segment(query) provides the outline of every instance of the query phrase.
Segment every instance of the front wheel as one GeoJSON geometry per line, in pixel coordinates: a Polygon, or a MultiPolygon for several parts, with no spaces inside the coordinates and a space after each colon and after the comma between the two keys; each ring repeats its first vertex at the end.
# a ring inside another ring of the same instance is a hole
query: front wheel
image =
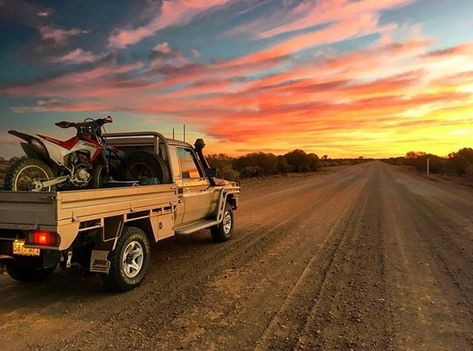
{"type": "Polygon", "coordinates": [[[131,290],[141,284],[147,272],[150,260],[150,245],[147,236],[141,229],[134,227],[125,227],[117,242],[115,250],[111,253],[110,262],[110,269],[108,274],[104,276],[104,284],[110,290],[122,292],[131,290]]]}
{"type": "Polygon", "coordinates": [[[227,203],[224,210],[223,219],[221,223],[211,228],[211,233],[213,241],[218,242],[224,242],[230,240],[233,234],[234,222],[233,210],[230,204],[227,203]]]}
{"type": "Polygon", "coordinates": [[[4,181],[4,189],[11,191],[53,191],[54,187],[52,186],[40,189],[35,186],[38,181],[46,181],[53,178],[54,174],[50,167],[40,160],[31,158],[22,158],[17,161],[7,170],[4,181]]]}
{"type": "Polygon", "coordinates": [[[105,163],[101,162],[98,162],[93,168],[91,174],[91,178],[89,182],[89,187],[94,189],[98,189],[103,187],[110,179],[105,163]]]}

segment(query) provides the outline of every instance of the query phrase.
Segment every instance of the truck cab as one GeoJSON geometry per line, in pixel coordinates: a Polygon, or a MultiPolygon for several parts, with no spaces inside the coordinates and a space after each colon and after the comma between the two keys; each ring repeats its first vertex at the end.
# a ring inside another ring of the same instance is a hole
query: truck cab
{"type": "Polygon", "coordinates": [[[213,241],[224,242],[231,238],[234,226],[234,212],[238,206],[240,184],[215,178],[215,170],[210,168],[203,154],[204,142],[199,138],[194,145],[181,141],[166,138],[157,132],[108,133],[106,140],[124,155],[126,172],[132,171],[153,182],[120,182],[109,188],[44,192],[0,192],[0,264],[5,265],[8,273],[15,279],[22,281],[41,280],[51,274],[58,265],[65,269],[78,264],[88,271],[103,274],[105,286],[121,292],[132,289],[143,281],[150,263],[150,244],[177,235],[187,235],[209,228],[213,241]]]}

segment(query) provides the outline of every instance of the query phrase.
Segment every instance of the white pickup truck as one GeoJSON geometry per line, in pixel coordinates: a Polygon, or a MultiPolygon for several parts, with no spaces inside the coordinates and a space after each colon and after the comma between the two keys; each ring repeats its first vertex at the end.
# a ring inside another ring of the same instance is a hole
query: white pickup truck
{"type": "MultiPolygon", "coordinates": [[[[210,168],[202,152],[205,143],[199,138],[194,146],[181,141],[167,139],[157,132],[134,132],[130,133],[115,133],[107,135],[108,142],[126,155],[138,151],[156,159],[158,165],[165,166],[169,181],[165,184],[113,187],[104,189],[43,192],[22,192],[0,191],[0,263],[5,266],[10,276],[21,281],[34,281],[43,279],[53,273],[58,264],[67,269],[73,264],[79,264],[90,272],[102,273],[106,287],[118,291],[127,291],[139,285],[145,277],[150,261],[150,244],[175,235],[186,235],[205,229],[210,229],[213,240],[219,242],[231,239],[234,223],[233,211],[237,209],[240,186],[238,182],[229,182],[215,178],[215,170],[210,168]]],[[[132,167],[140,168],[139,162],[132,167]]],[[[149,166],[149,160],[142,167],[149,166]]]]}

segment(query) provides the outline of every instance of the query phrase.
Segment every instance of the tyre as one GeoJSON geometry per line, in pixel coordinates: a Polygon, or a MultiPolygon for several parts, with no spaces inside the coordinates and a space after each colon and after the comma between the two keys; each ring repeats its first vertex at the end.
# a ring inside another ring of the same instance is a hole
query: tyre
{"type": "Polygon", "coordinates": [[[52,267],[46,268],[42,268],[22,266],[15,262],[16,263],[10,263],[6,265],[6,269],[8,274],[14,279],[23,282],[36,282],[41,281],[47,278],[55,271],[56,265],[52,267]]]}
{"type": "MultiPolygon", "coordinates": [[[[31,191],[35,190],[34,184],[34,180],[47,180],[54,178],[54,174],[50,167],[40,160],[31,158],[22,158],[17,161],[7,170],[4,181],[4,189],[11,191],[31,191]]],[[[54,191],[54,186],[53,186],[42,189],[41,191],[54,191]]]]}
{"type": "Polygon", "coordinates": [[[91,178],[88,185],[90,188],[97,189],[101,188],[108,182],[110,177],[107,173],[106,166],[103,162],[100,162],[95,165],[94,166],[91,173],[91,178]]]}
{"type": "Polygon", "coordinates": [[[111,253],[110,260],[110,269],[108,274],[104,276],[104,284],[107,289],[120,292],[128,291],[141,284],[147,272],[150,260],[150,245],[147,236],[141,229],[134,227],[125,227],[117,242],[115,250],[111,253]]]}
{"type": "Polygon", "coordinates": [[[165,184],[170,183],[171,179],[169,169],[161,156],[145,151],[137,151],[126,156],[123,161],[120,174],[120,178],[129,181],[142,181],[149,178],[157,178],[160,184],[165,184]]]}
{"type": "Polygon", "coordinates": [[[230,204],[227,203],[224,210],[223,220],[220,224],[211,228],[211,233],[213,241],[218,242],[224,242],[230,240],[233,234],[234,222],[233,210],[230,204]]]}

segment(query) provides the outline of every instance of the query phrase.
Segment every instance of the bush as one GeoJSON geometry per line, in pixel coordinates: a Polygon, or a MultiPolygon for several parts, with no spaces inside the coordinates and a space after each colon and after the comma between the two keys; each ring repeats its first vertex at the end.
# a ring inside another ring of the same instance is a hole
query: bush
{"type": "Polygon", "coordinates": [[[277,169],[279,173],[285,174],[292,171],[293,169],[293,168],[288,162],[286,157],[284,156],[277,156],[278,158],[278,164],[277,169]]]}
{"type": "Polygon", "coordinates": [[[423,152],[408,152],[404,158],[392,158],[387,161],[391,163],[414,166],[419,171],[425,172],[426,170],[427,159],[430,159],[430,173],[451,174],[463,177],[466,180],[473,183],[473,148],[463,148],[458,151],[450,153],[447,157],[441,157],[423,152]]]}
{"type": "Polygon", "coordinates": [[[304,172],[315,171],[321,167],[321,163],[318,156],[313,153],[308,154],[301,150],[295,150],[285,155],[277,156],[271,153],[266,153],[260,152],[256,153],[252,153],[235,158],[224,154],[215,154],[206,156],[210,166],[218,169],[218,177],[230,180],[234,180],[239,178],[258,177],[276,174],[285,174],[289,172],[304,172]]]}
{"type": "Polygon", "coordinates": [[[288,163],[295,172],[303,172],[316,171],[320,166],[320,161],[318,156],[314,153],[306,154],[303,150],[297,149],[284,155],[288,163]]]}
{"type": "Polygon", "coordinates": [[[239,172],[233,169],[232,166],[233,158],[227,155],[223,154],[214,154],[206,157],[206,158],[211,168],[217,168],[217,177],[222,178],[228,180],[237,180],[240,176],[239,172]]]}
{"type": "Polygon", "coordinates": [[[242,177],[257,176],[265,176],[277,173],[279,161],[278,157],[273,154],[269,153],[263,153],[261,152],[257,153],[251,153],[233,160],[233,168],[240,172],[242,177]]]}
{"type": "Polygon", "coordinates": [[[412,166],[416,168],[417,170],[425,172],[427,168],[427,160],[429,159],[430,164],[429,169],[431,173],[444,173],[447,167],[447,159],[432,154],[428,154],[424,152],[408,152],[406,155],[404,164],[412,166]]]}
{"type": "Polygon", "coordinates": [[[469,148],[464,148],[456,152],[452,153],[448,155],[448,167],[449,171],[458,175],[462,175],[466,174],[468,169],[473,163],[473,149],[469,148]]]}

